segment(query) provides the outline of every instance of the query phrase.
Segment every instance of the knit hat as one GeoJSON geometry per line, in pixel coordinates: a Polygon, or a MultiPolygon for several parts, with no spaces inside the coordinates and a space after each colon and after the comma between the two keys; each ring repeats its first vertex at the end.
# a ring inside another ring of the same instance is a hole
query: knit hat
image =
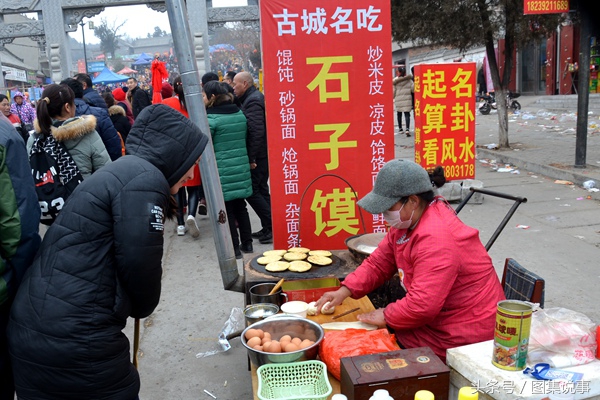
{"type": "Polygon", "coordinates": [[[126,95],[122,88],[118,87],[112,91],[113,97],[118,101],[125,101],[126,95]]]}
{"type": "Polygon", "coordinates": [[[407,160],[396,159],[388,162],[381,169],[378,174],[372,191],[358,201],[358,205],[367,211],[372,214],[379,214],[389,209],[397,202],[401,199],[410,195],[424,193],[432,190],[432,183],[426,170],[418,164],[407,160]]]}
{"type": "Polygon", "coordinates": [[[161,94],[163,99],[169,98],[173,96],[173,87],[167,82],[163,82],[161,90],[161,94]]]}

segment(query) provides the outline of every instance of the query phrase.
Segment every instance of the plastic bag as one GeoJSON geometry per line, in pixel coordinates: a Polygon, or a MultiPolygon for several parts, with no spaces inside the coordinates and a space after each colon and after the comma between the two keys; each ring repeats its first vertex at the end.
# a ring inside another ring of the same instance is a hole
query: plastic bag
{"type": "Polygon", "coordinates": [[[547,363],[552,367],[559,368],[585,364],[594,361],[597,346],[596,342],[595,323],[584,314],[564,308],[550,308],[546,309],[539,309],[533,314],[528,352],[528,364],[547,363]]]}
{"type": "Polygon", "coordinates": [[[347,329],[342,331],[328,331],[320,345],[319,352],[320,359],[326,364],[328,370],[336,379],[340,380],[340,358],[346,357],[371,354],[395,351],[400,349],[395,339],[395,335],[388,332],[387,329],[380,329],[369,331],[362,329],[347,329]]]}

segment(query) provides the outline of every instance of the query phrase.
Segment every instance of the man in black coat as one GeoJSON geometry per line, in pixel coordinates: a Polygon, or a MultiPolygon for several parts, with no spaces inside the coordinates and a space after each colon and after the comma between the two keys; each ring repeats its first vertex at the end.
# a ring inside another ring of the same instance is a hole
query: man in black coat
{"type": "Polygon", "coordinates": [[[261,244],[273,243],[270,192],[268,183],[269,175],[267,139],[264,96],[254,85],[254,80],[248,72],[244,71],[235,75],[233,79],[233,86],[234,94],[239,100],[243,112],[247,119],[248,133],[247,139],[248,153],[250,163],[253,191],[252,195],[246,200],[251,206],[260,218],[262,227],[260,231],[252,233],[253,237],[258,238],[261,244]]]}
{"type": "Polygon", "coordinates": [[[74,78],[75,79],[82,84],[83,90],[83,94],[82,98],[89,104],[94,107],[106,109],[108,108],[106,104],[103,99],[97,91],[93,89],[93,84],[91,78],[88,74],[82,73],[77,73],[74,78]]]}
{"type": "Polygon", "coordinates": [[[194,168],[209,140],[192,121],[167,105],[157,104],[142,110],[127,139],[127,155],[103,167],[81,183],[69,198],[55,222],[47,231],[38,254],[18,290],[11,312],[8,330],[9,349],[13,366],[16,391],[19,399],[38,400],[60,399],[65,400],[135,400],[141,387],[138,372],[131,362],[130,344],[123,330],[129,318],[146,318],[153,312],[160,300],[165,220],[175,217],[172,197],[187,180],[192,179],[194,168]]]}
{"type": "Polygon", "coordinates": [[[110,118],[105,101],[101,98],[104,103],[105,108],[91,106],[83,99],[84,93],[83,88],[80,82],[72,78],[67,78],[59,83],[64,84],[70,87],[73,91],[75,95],[76,116],[85,115],[94,115],[96,118],[96,130],[102,139],[104,144],[111,159],[113,161],[121,157],[122,153],[121,140],[110,118]]]}
{"type": "Polygon", "coordinates": [[[150,94],[145,91],[138,86],[137,79],[132,77],[127,80],[128,93],[127,93],[131,103],[134,120],[144,108],[152,104],[151,98],[150,94]]]}

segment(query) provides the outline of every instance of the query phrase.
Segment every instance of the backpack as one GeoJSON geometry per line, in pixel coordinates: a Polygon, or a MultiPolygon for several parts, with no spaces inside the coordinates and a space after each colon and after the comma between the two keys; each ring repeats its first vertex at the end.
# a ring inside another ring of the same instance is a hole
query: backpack
{"type": "Polygon", "coordinates": [[[51,225],[54,221],[70,195],[83,179],[79,169],[63,144],[56,141],[52,135],[38,134],[35,138],[30,153],[30,163],[36,191],[41,210],[41,223],[45,225],[51,225]]]}

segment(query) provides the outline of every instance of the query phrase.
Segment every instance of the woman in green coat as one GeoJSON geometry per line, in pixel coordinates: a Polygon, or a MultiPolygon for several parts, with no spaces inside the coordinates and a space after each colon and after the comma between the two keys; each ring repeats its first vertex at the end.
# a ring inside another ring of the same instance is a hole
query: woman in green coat
{"type": "Polygon", "coordinates": [[[250,220],[245,199],[252,194],[252,184],[250,172],[250,165],[246,146],[247,126],[246,117],[234,102],[234,97],[226,83],[215,81],[209,81],[203,87],[203,96],[206,108],[221,185],[236,258],[241,260],[242,252],[249,253],[253,252],[250,220]]]}

